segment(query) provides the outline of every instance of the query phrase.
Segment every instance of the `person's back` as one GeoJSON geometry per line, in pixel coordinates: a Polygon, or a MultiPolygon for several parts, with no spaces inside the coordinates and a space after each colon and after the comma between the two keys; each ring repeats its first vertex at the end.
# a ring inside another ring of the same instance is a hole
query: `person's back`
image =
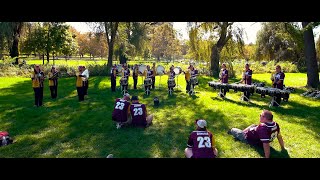
{"type": "Polygon", "coordinates": [[[190,135],[188,144],[193,144],[192,148],[193,154],[192,158],[213,158],[215,157],[212,145],[213,141],[212,143],[213,136],[211,132],[205,130],[201,131],[202,130],[195,130],[197,131],[193,131],[190,135]]]}
{"type": "Polygon", "coordinates": [[[119,98],[117,98],[115,102],[114,109],[112,114],[112,118],[114,121],[121,122],[126,122],[128,119],[128,109],[130,105],[130,104],[131,103],[126,100],[119,98]]]}
{"type": "Polygon", "coordinates": [[[143,104],[142,104],[135,102],[130,105],[130,111],[132,118],[132,125],[140,126],[145,127],[147,125],[146,116],[146,106],[143,104]]]}
{"type": "Polygon", "coordinates": [[[262,143],[265,142],[272,142],[277,136],[280,132],[280,128],[278,124],[276,122],[272,121],[272,122],[261,123],[257,126],[246,129],[244,132],[246,134],[246,138],[249,144],[253,145],[257,145],[262,146],[262,143]]]}

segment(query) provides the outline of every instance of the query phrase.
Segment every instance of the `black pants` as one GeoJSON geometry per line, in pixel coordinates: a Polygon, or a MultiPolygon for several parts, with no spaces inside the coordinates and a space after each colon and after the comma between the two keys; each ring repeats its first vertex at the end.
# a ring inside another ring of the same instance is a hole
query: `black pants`
{"type": "Polygon", "coordinates": [[[134,89],[137,89],[137,80],[139,79],[135,78],[137,79],[133,78],[134,82],[134,89]]]}
{"type": "Polygon", "coordinates": [[[155,89],[155,77],[152,77],[152,89],[155,89]]]}
{"type": "Polygon", "coordinates": [[[187,79],[186,82],[186,91],[189,92],[190,91],[190,80],[188,81],[187,79]]]}
{"type": "Polygon", "coordinates": [[[242,100],[244,101],[248,101],[249,97],[250,99],[250,93],[251,95],[250,91],[246,91],[244,92],[244,96],[245,96],[247,97],[242,100]],[[246,98],[247,98],[247,99],[246,100],[246,98]]]}
{"type": "Polygon", "coordinates": [[[57,85],[55,86],[50,86],[51,98],[54,99],[57,97],[57,85]]]}
{"type": "Polygon", "coordinates": [[[116,90],[116,79],[115,78],[111,78],[111,88],[112,92],[115,92],[116,90]]]}
{"type": "Polygon", "coordinates": [[[77,90],[79,101],[84,101],[84,87],[77,87],[77,90]]]}
{"type": "Polygon", "coordinates": [[[35,105],[38,106],[42,106],[43,96],[43,87],[39,87],[41,88],[32,88],[34,89],[35,97],[35,105]]]}
{"type": "Polygon", "coordinates": [[[84,95],[87,95],[88,93],[87,94],[89,81],[87,80],[88,81],[83,81],[84,89],[84,95]]]}

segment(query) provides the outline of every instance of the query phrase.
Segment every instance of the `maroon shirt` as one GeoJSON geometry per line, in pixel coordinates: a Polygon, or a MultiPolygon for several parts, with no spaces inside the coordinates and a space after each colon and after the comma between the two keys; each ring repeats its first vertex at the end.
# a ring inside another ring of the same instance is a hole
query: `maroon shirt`
{"type": "Polygon", "coordinates": [[[128,78],[129,75],[130,77],[130,70],[127,68],[123,70],[124,72],[124,77],[127,78],[128,78]]]}
{"type": "Polygon", "coordinates": [[[207,131],[193,131],[190,135],[188,141],[187,147],[190,148],[192,148],[193,156],[191,157],[196,158],[214,158],[215,156],[213,150],[212,144],[212,140],[213,136],[211,132],[207,131]]]}
{"type": "Polygon", "coordinates": [[[115,103],[114,108],[112,115],[112,119],[117,122],[126,122],[127,120],[128,113],[128,109],[130,104],[131,103],[127,101],[119,98],[117,98],[115,103]]]}
{"type": "Polygon", "coordinates": [[[149,69],[151,70],[147,70],[147,78],[152,78],[153,76],[153,70],[149,69]]]}
{"type": "Polygon", "coordinates": [[[136,103],[132,103],[130,106],[130,111],[132,118],[132,125],[140,126],[145,127],[147,125],[146,116],[146,106],[144,104],[136,103]]]}
{"type": "Polygon", "coordinates": [[[222,71],[222,83],[228,83],[228,70],[227,71],[226,69],[222,71]],[[224,79],[224,75],[227,75],[225,78],[224,79]]]}
{"type": "Polygon", "coordinates": [[[261,123],[257,126],[251,128],[244,132],[247,140],[249,144],[256,145],[262,145],[263,142],[272,142],[277,136],[280,132],[280,128],[278,124],[276,122],[273,122],[269,123],[261,123]]]}
{"type": "Polygon", "coordinates": [[[282,80],[282,82],[278,84],[275,85],[275,88],[282,89],[283,89],[283,84],[285,76],[286,75],[282,72],[278,72],[280,73],[276,73],[274,83],[276,83],[280,80],[282,80]]]}
{"type": "Polygon", "coordinates": [[[250,85],[251,85],[252,81],[252,71],[253,70],[249,69],[245,72],[244,80],[245,84],[250,85]]]}
{"type": "Polygon", "coordinates": [[[170,70],[170,78],[175,78],[175,72],[173,71],[171,72],[170,70]]]}

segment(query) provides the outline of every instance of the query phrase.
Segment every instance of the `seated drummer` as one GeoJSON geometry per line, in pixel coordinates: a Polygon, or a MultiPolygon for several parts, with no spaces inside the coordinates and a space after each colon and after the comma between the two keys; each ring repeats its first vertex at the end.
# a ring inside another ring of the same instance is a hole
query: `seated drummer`
{"type": "MultiPolygon", "coordinates": [[[[251,85],[252,81],[252,71],[249,67],[249,65],[247,62],[245,65],[245,71],[241,81],[239,82],[243,83],[243,82],[248,85],[251,85]]],[[[250,96],[250,92],[249,90],[244,92],[244,96],[248,97],[247,98],[247,99],[245,98],[242,100],[247,101],[248,101],[250,96]]]]}
{"type": "MultiPolygon", "coordinates": [[[[273,88],[277,88],[283,90],[285,74],[281,71],[281,67],[282,66],[278,65],[276,67],[276,72],[271,79],[272,80],[273,88]]],[[[281,98],[281,94],[277,94],[276,97],[276,101],[280,106],[281,98]]],[[[275,102],[273,105],[274,106],[278,106],[275,102]]]]}
{"type": "MultiPolygon", "coordinates": [[[[146,75],[146,79],[149,78],[150,78],[152,82],[152,78],[154,75],[153,70],[149,68],[151,67],[148,65],[147,66],[146,75]]],[[[145,86],[145,90],[146,90],[148,86],[145,86]]],[[[150,88],[149,89],[150,91],[150,88]]]]}
{"type": "MultiPolygon", "coordinates": [[[[228,83],[228,70],[226,69],[226,65],[224,62],[222,65],[222,71],[220,81],[222,83],[228,83]]],[[[225,97],[226,93],[226,89],[220,89],[220,97],[223,97],[221,98],[225,97]]]]}

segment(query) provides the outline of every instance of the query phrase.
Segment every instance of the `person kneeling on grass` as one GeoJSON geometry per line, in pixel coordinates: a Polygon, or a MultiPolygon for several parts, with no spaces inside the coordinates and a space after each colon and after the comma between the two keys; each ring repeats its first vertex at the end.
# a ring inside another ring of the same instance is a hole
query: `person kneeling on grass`
{"type": "Polygon", "coordinates": [[[271,112],[267,110],[263,110],[263,111],[260,115],[260,124],[258,125],[254,125],[254,124],[248,127],[243,130],[241,130],[237,128],[233,128],[228,131],[229,132],[227,133],[232,135],[237,139],[245,143],[255,146],[263,147],[265,156],[267,158],[271,157],[270,156],[270,144],[268,143],[272,142],[276,136],[278,140],[282,150],[285,150],[284,143],[282,137],[280,133],[280,128],[278,124],[274,121],[273,120],[273,116],[271,112]]]}
{"type": "Polygon", "coordinates": [[[114,105],[114,109],[112,115],[112,120],[116,122],[116,127],[117,129],[121,128],[121,126],[127,123],[130,123],[131,119],[129,105],[130,107],[130,96],[127,92],[126,94],[124,94],[123,98],[117,98],[114,105]]]}
{"type": "Polygon", "coordinates": [[[138,96],[132,96],[131,100],[132,102],[132,104],[130,106],[130,113],[132,118],[132,122],[131,122],[133,126],[147,127],[152,124],[153,117],[152,113],[151,115],[148,115],[146,108],[146,105],[144,104],[139,103],[139,101],[138,96]]]}
{"type": "Polygon", "coordinates": [[[196,120],[195,123],[197,126],[196,131],[193,131],[190,135],[188,140],[187,147],[185,150],[185,156],[188,158],[216,158],[218,154],[218,150],[215,148],[214,144],[214,140],[213,136],[211,132],[207,130],[207,123],[205,120],[199,119],[201,120],[196,120]]]}

